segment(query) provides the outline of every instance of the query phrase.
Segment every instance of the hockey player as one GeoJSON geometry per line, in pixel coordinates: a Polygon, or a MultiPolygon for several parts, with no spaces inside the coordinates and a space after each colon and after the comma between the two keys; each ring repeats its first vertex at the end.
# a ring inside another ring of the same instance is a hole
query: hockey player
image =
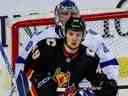
{"type": "MultiPolygon", "coordinates": [[[[96,70],[99,63],[99,58],[96,54],[95,52],[84,46],[81,43],[85,34],[85,27],[83,22],[81,18],[73,17],[72,17],[66,22],[65,27],[65,37],[61,39],[54,38],[50,38],[44,39],[37,43],[37,45],[28,55],[24,62],[25,65],[24,70],[28,69],[27,67],[31,68],[33,72],[32,76],[31,77],[31,81],[34,85],[36,89],[37,96],[58,96],[56,91],[57,87],[62,88],[66,88],[64,95],[65,96],[80,96],[79,93],[78,89],[79,89],[78,85],[81,80],[86,77],[86,79],[92,83],[92,85],[95,84],[100,84],[104,88],[106,88],[106,85],[105,86],[102,84],[108,84],[101,81],[97,82],[97,79],[96,70]]],[[[107,88],[111,89],[108,91],[112,90],[116,91],[116,82],[114,86],[107,86],[107,88]]],[[[109,81],[106,77],[103,81],[109,81]]],[[[113,93],[110,95],[115,96],[113,93]]],[[[113,83],[114,82],[110,80],[110,82],[112,82],[113,83]]],[[[99,94],[97,95],[96,91],[96,95],[98,96],[99,94]]],[[[105,95],[103,96],[107,96],[109,95],[105,95]]]]}
{"type": "MultiPolygon", "coordinates": [[[[65,22],[69,19],[70,16],[79,16],[79,11],[77,7],[73,2],[69,0],[64,0],[66,1],[62,1],[59,5],[56,6],[55,11],[55,18],[56,26],[54,27],[52,27],[39,34],[38,36],[36,35],[35,34],[25,47],[24,53],[20,54],[20,55],[17,61],[16,74],[20,73],[19,72],[19,70],[24,69],[24,65],[22,63],[20,59],[24,59],[22,61],[27,58],[29,53],[30,53],[33,48],[35,48],[37,43],[42,40],[46,38],[51,37],[63,38],[65,34],[63,34],[64,32],[64,26],[65,22]]],[[[103,39],[100,35],[95,32],[91,30],[88,30],[83,42],[82,43],[91,49],[96,52],[100,59],[100,65],[103,71],[107,76],[109,79],[113,79],[117,81],[118,79],[118,67],[119,67],[117,62],[115,58],[112,54],[109,48],[108,49],[103,39]]],[[[30,71],[26,74],[30,74],[27,76],[30,77],[29,75],[31,75],[32,71],[30,73],[30,71]]]]}
{"type": "MultiPolygon", "coordinates": [[[[55,11],[55,21],[56,25],[55,27],[51,27],[46,30],[38,35],[34,35],[31,39],[26,45],[25,43],[24,54],[26,55],[25,58],[27,55],[32,49],[32,48],[36,46],[36,45],[39,41],[49,37],[53,37],[62,38],[64,37],[64,31],[63,33],[64,27],[65,22],[69,19],[70,16],[74,16],[76,17],[80,15],[77,6],[72,1],[68,0],[65,0],[56,6],[55,11]],[[31,43],[33,44],[30,44],[31,43]]],[[[106,74],[109,79],[113,79],[117,81],[118,80],[118,76],[119,66],[117,61],[113,55],[110,48],[109,49],[105,42],[103,38],[96,32],[92,30],[87,30],[86,29],[87,33],[85,37],[83,42],[82,43],[97,53],[100,58],[100,67],[101,67],[103,72],[106,74]]]]}

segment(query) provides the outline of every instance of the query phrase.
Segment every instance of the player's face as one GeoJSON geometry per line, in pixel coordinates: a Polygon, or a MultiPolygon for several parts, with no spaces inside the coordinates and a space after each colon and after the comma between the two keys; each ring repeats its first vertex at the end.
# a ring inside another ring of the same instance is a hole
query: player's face
{"type": "Polygon", "coordinates": [[[80,44],[82,39],[83,33],[78,31],[77,33],[75,30],[75,32],[71,30],[68,30],[66,34],[66,41],[67,45],[70,49],[74,49],[78,48],[80,44]]]}
{"type": "Polygon", "coordinates": [[[80,16],[75,12],[69,11],[61,11],[60,16],[60,21],[65,24],[71,16],[76,17],[80,16]]]}

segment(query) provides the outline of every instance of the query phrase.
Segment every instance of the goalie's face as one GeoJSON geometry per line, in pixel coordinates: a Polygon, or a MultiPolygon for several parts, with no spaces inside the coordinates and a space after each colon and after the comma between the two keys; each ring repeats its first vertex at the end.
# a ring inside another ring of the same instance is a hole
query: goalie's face
{"type": "Polygon", "coordinates": [[[71,49],[74,50],[79,48],[82,38],[83,34],[83,32],[79,31],[77,31],[67,30],[65,40],[66,38],[66,46],[71,49]]]}
{"type": "Polygon", "coordinates": [[[79,14],[76,12],[68,10],[64,11],[61,11],[60,14],[59,19],[60,17],[60,22],[62,22],[64,24],[68,21],[71,16],[74,17],[79,17],[79,14]]]}

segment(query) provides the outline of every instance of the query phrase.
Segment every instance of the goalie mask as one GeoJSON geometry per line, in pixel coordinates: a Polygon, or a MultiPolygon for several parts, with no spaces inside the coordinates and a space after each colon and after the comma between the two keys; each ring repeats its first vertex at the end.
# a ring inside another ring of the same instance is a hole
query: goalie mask
{"type": "Polygon", "coordinates": [[[55,19],[54,17],[56,25],[61,27],[61,29],[62,33],[60,33],[64,35],[64,27],[66,21],[67,23],[67,20],[71,17],[68,17],[68,13],[70,13],[72,17],[73,16],[80,16],[79,13],[79,11],[77,7],[73,1],[69,0],[65,0],[61,2],[60,2],[56,7],[54,11],[54,15],[55,19]],[[65,19],[64,17],[62,21],[62,17],[61,19],[62,15],[66,17],[65,19]]]}

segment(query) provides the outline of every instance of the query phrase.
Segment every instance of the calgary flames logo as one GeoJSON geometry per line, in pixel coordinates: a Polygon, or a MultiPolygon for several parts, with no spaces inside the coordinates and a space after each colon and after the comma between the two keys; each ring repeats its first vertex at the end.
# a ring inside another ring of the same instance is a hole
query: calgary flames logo
{"type": "Polygon", "coordinates": [[[57,86],[62,88],[63,87],[67,87],[69,83],[70,79],[70,73],[68,71],[67,73],[61,72],[61,68],[57,68],[53,77],[53,80],[59,85],[57,86]]]}

